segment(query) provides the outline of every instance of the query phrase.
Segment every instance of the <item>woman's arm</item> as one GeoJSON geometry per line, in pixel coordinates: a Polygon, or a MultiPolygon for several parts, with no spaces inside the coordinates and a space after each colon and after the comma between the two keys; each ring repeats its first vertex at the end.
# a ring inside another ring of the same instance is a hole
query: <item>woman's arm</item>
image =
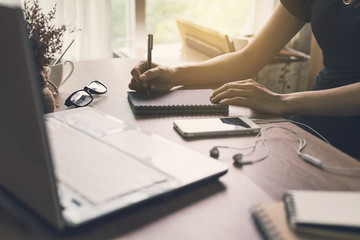
{"type": "Polygon", "coordinates": [[[262,29],[250,43],[248,46],[241,51],[222,55],[196,65],[179,67],[175,69],[174,81],[181,85],[187,85],[213,83],[224,83],[244,79],[252,78],[278,53],[304,25],[305,23],[299,20],[289,13],[287,9],[281,4],[279,4],[271,17],[262,29]]]}
{"type": "Polygon", "coordinates": [[[130,88],[136,90],[144,90],[145,82],[151,80],[154,90],[160,90],[167,89],[170,87],[180,85],[202,85],[215,83],[220,84],[232,81],[251,78],[269,62],[290,40],[303,26],[305,23],[291,15],[283,5],[280,3],[267,23],[246,48],[241,51],[222,55],[201,63],[173,68],[163,66],[153,65],[152,69],[145,71],[145,62],[140,63],[133,69],[131,73],[133,77],[129,85],[130,88]]]}
{"type": "Polygon", "coordinates": [[[300,92],[288,94],[283,95],[284,109],[284,113],[292,113],[308,115],[338,116],[345,116],[360,115],[360,83],[356,83],[331,89],[315,91],[300,92]]]}

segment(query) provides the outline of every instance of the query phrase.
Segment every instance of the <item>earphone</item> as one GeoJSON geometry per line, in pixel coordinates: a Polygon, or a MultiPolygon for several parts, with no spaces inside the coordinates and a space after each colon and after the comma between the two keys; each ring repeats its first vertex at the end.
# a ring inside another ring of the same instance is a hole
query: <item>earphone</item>
{"type": "MultiPolygon", "coordinates": [[[[239,166],[251,164],[254,162],[252,161],[242,161],[243,157],[243,155],[242,153],[238,153],[233,156],[234,164],[235,164],[239,166]]],[[[224,146],[214,146],[210,151],[210,156],[214,158],[218,158],[219,156],[219,148],[225,148],[238,149],[239,151],[239,148],[230,147],[224,146]]],[[[246,148],[242,148],[241,150],[245,149],[246,148]]]]}
{"type": "MultiPolygon", "coordinates": [[[[267,145],[265,141],[265,133],[272,129],[282,129],[289,132],[298,137],[299,141],[299,147],[297,151],[298,156],[303,160],[308,163],[321,169],[327,170],[342,171],[347,171],[356,172],[360,171],[360,167],[354,168],[333,167],[326,164],[323,164],[321,160],[308,154],[301,153],[307,144],[306,140],[303,136],[291,129],[286,127],[280,126],[269,126],[262,130],[256,135],[255,142],[252,146],[240,148],[239,147],[221,146],[217,146],[213,147],[210,151],[210,156],[214,158],[219,158],[219,148],[224,148],[241,150],[252,149],[252,152],[254,152],[259,141],[264,146],[265,150],[265,154],[261,157],[257,159],[253,160],[248,160],[244,161],[243,158],[244,157],[243,153],[238,153],[233,156],[234,164],[236,166],[241,167],[244,165],[248,165],[256,163],[265,160],[269,154],[269,150],[267,145]]],[[[260,119],[252,119],[258,123],[267,123],[290,122],[304,126],[311,130],[327,143],[330,144],[328,140],[315,130],[309,126],[305,124],[291,120],[273,120],[260,122],[260,119]]]]}
{"type": "Polygon", "coordinates": [[[240,148],[236,147],[222,146],[217,146],[213,147],[210,151],[210,156],[214,158],[218,158],[219,156],[219,148],[227,148],[240,150],[244,150],[251,149],[251,151],[249,154],[253,153],[256,149],[258,142],[262,144],[265,149],[265,154],[261,157],[257,159],[253,160],[251,160],[243,161],[243,155],[242,153],[238,153],[233,156],[234,164],[239,167],[256,163],[264,160],[268,157],[269,153],[269,150],[267,145],[265,142],[265,133],[269,130],[275,128],[285,129],[286,130],[298,136],[300,140],[301,145],[301,149],[305,147],[304,145],[303,147],[304,140],[306,146],[306,142],[303,137],[298,134],[292,130],[288,128],[280,126],[271,126],[266,128],[261,131],[256,135],[255,142],[252,146],[240,148]]]}

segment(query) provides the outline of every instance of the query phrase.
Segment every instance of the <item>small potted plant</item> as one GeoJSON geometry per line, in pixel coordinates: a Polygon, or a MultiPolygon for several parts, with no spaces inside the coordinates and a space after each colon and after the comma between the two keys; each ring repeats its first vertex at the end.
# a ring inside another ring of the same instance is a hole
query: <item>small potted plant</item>
{"type": "MultiPolygon", "coordinates": [[[[33,43],[34,54],[38,68],[37,70],[39,74],[41,92],[41,96],[43,103],[45,112],[53,112],[56,106],[54,96],[58,91],[55,85],[51,83],[49,78],[51,70],[50,71],[49,65],[54,58],[55,54],[60,53],[63,45],[63,37],[68,28],[64,25],[58,26],[58,27],[53,24],[55,18],[56,8],[56,3],[54,6],[48,13],[43,13],[40,7],[38,0],[34,0],[32,4],[29,0],[24,1],[24,16],[29,32],[29,37],[33,43]]],[[[73,30],[69,31],[73,33],[73,30]]]]}

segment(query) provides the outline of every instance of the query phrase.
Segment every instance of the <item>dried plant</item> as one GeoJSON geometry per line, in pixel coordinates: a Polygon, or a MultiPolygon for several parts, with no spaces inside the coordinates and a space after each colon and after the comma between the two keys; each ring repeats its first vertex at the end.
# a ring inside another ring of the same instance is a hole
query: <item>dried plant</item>
{"type": "MultiPolygon", "coordinates": [[[[45,66],[48,66],[53,59],[56,53],[60,52],[63,45],[63,36],[67,29],[66,25],[62,25],[57,27],[52,23],[55,18],[56,8],[56,3],[50,12],[46,13],[42,13],[42,8],[40,8],[38,0],[34,0],[32,4],[30,0],[26,0],[24,3],[24,15],[29,33],[29,37],[34,44],[34,54],[36,59],[39,72],[41,72],[45,66]]],[[[70,30],[72,32],[74,31],[70,30]]]]}

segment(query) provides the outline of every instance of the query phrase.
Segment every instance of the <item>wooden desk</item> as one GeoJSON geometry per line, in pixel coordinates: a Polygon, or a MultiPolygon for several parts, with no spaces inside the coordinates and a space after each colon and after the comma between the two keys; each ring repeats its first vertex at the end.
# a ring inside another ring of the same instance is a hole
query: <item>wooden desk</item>
{"type": "MultiPolygon", "coordinates": [[[[356,190],[360,190],[360,174],[338,174],[322,171],[302,161],[297,155],[298,141],[289,134],[280,130],[273,130],[269,136],[267,141],[270,151],[269,157],[261,163],[237,168],[232,165],[232,155],[236,152],[228,150],[222,150],[219,160],[229,165],[229,172],[218,181],[210,182],[158,200],[115,214],[80,228],[63,233],[58,233],[27,209],[0,189],[0,239],[137,239],[240,239],[262,239],[254,225],[249,211],[252,206],[259,202],[281,200],[283,192],[287,189],[356,190]]],[[[92,107],[102,110],[148,131],[153,132],[207,155],[214,145],[247,146],[253,143],[254,137],[250,136],[197,140],[187,141],[180,137],[172,128],[172,120],[178,117],[136,118],[133,114],[128,104],[126,91],[130,76],[130,70],[138,60],[120,59],[103,60],[80,62],[75,64],[75,70],[70,80],[60,89],[61,93],[57,100],[60,105],[59,110],[65,109],[63,102],[70,93],[85,86],[89,82],[94,79],[102,81],[108,88],[108,93],[98,97],[92,102],[92,107]]],[[[358,162],[290,123],[281,123],[299,132],[307,139],[308,143],[305,152],[321,159],[325,162],[337,166],[359,166],[358,162]]],[[[257,115],[248,109],[237,107],[230,107],[230,115],[244,115],[249,117],[257,115]]],[[[259,157],[262,153],[260,147],[256,153],[259,157]]]]}

